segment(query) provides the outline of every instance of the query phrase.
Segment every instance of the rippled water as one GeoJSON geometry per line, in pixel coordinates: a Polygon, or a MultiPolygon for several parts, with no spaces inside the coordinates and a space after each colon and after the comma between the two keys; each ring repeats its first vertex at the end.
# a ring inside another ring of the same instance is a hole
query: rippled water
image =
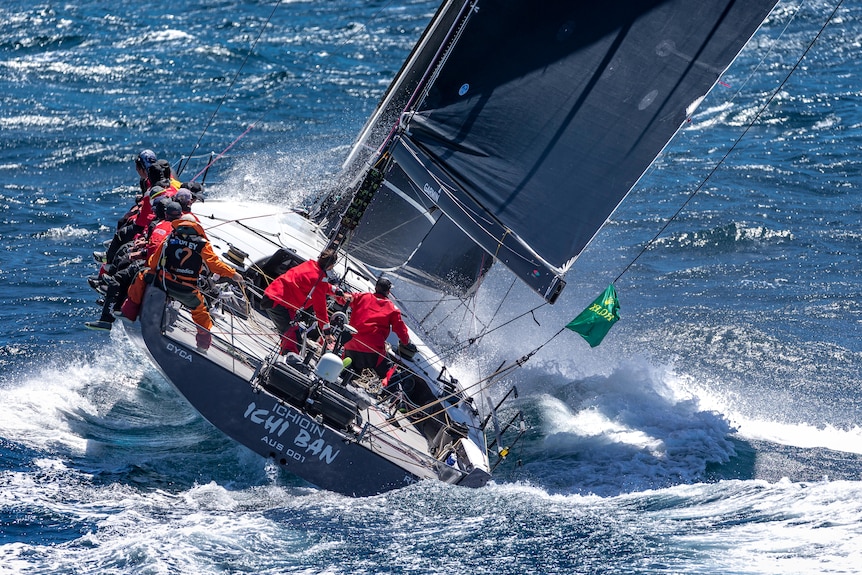
{"type": "MultiPolygon", "coordinates": [[[[199,417],[116,329],[108,335],[82,329],[98,312],[85,279],[93,270],[90,252],[98,248],[135,193],[132,157],[145,146],[170,159],[232,148],[209,193],[298,204],[324,187],[435,7],[434,2],[280,2],[174,2],[170,6],[100,2],[55,5],[8,0],[0,9],[0,301],[0,573],[854,573],[862,558],[862,434],[860,430],[862,327],[859,268],[862,96],[857,57],[862,39],[862,7],[845,2],[783,88],[722,163],[718,164],[789,72],[831,13],[836,1],[784,2],[575,267],[561,301],[485,337],[475,355],[453,366],[466,378],[526,353],[548,339],[618,276],[712,170],[719,165],[685,209],[617,281],[624,317],[600,347],[592,349],[570,332],[552,340],[494,395],[515,384],[531,429],[490,486],[477,491],[425,483],[373,498],[350,499],[315,489],[235,445],[199,417]]],[[[486,321],[504,300],[494,326],[538,304],[534,296],[495,269],[474,301],[479,321],[486,321]]],[[[443,344],[476,328],[463,309],[434,332],[443,344]]]]}

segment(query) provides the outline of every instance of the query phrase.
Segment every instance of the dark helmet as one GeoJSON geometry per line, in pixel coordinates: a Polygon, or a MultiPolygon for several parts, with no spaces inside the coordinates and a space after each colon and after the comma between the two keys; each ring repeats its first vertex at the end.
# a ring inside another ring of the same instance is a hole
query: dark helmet
{"type": "Polygon", "coordinates": [[[203,201],[204,197],[204,194],[202,186],[200,183],[192,181],[181,184],[181,189],[188,189],[191,194],[193,201],[203,201]]]}
{"type": "Polygon", "coordinates": [[[375,285],[375,293],[384,296],[388,295],[391,289],[392,285],[391,281],[384,277],[380,277],[377,281],[375,285]]]}
{"type": "Polygon", "coordinates": [[[185,188],[180,188],[174,196],[173,198],[175,202],[179,203],[183,208],[183,209],[187,209],[192,203],[194,199],[192,193],[189,189],[185,188]]]}
{"type": "Polygon", "coordinates": [[[152,186],[163,180],[170,180],[171,174],[171,170],[170,163],[166,160],[158,160],[147,169],[147,176],[152,186]]]}
{"type": "Polygon", "coordinates": [[[141,168],[145,172],[147,172],[150,166],[154,164],[157,160],[155,153],[152,150],[146,149],[141,151],[136,159],[136,166],[141,168]]]}
{"type": "Polygon", "coordinates": [[[335,265],[337,261],[337,251],[330,249],[325,249],[320,255],[317,261],[320,268],[325,271],[329,269],[335,265]]]}
{"type": "Polygon", "coordinates": [[[169,221],[173,221],[181,217],[183,213],[182,207],[178,202],[174,201],[168,201],[165,205],[165,219],[169,221]]]}
{"type": "Polygon", "coordinates": [[[190,181],[192,182],[183,183],[181,187],[189,189],[192,193],[194,195],[202,194],[203,188],[202,190],[202,185],[198,182],[190,181]]]}
{"type": "Polygon", "coordinates": [[[152,205],[153,211],[157,219],[163,220],[166,219],[166,215],[165,208],[167,203],[170,202],[170,198],[166,196],[162,195],[156,199],[152,205]]]}
{"type": "Polygon", "coordinates": [[[147,193],[150,199],[151,205],[155,206],[155,202],[162,198],[166,198],[169,196],[165,196],[166,188],[158,184],[150,187],[147,193]]]}

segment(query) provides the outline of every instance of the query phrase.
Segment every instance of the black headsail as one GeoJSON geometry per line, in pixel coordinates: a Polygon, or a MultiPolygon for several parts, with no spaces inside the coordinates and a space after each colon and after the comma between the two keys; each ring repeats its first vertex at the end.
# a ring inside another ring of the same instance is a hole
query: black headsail
{"type": "Polygon", "coordinates": [[[398,122],[381,149],[383,180],[352,239],[352,250],[367,264],[427,285],[467,288],[487,266],[490,254],[551,303],[564,286],[562,276],[762,23],[777,0],[626,0],[608,3],[565,0],[462,0],[444,3],[363,133],[359,146],[366,145],[366,136],[398,122]]]}

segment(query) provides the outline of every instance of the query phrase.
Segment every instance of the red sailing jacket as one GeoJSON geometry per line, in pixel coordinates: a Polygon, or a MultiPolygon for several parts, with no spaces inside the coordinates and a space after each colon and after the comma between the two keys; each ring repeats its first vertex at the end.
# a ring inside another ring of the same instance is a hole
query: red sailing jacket
{"type": "Polygon", "coordinates": [[[316,260],[311,259],[290,269],[278,277],[263,292],[276,304],[287,308],[295,314],[298,309],[312,306],[321,329],[329,328],[329,319],[326,296],[334,294],[331,285],[326,282],[326,274],[319,266],[316,260]]]}
{"type": "Polygon", "coordinates": [[[169,197],[173,197],[179,189],[181,185],[179,181],[172,178],[170,181],[170,186],[153,196],[150,195],[149,191],[143,196],[139,211],[135,219],[135,224],[145,229],[149,226],[150,223],[155,217],[152,207],[152,203],[159,197],[163,195],[169,197]]]}
{"type": "Polygon", "coordinates": [[[401,317],[401,313],[388,298],[371,293],[352,294],[350,325],[357,329],[357,333],[344,345],[344,349],[366,353],[375,352],[381,355],[385,353],[385,342],[391,330],[395,332],[401,342],[406,345],[409,341],[409,332],[401,317]]]}
{"type": "Polygon", "coordinates": [[[172,221],[162,220],[151,230],[147,245],[147,260],[149,260],[153,253],[159,250],[163,241],[170,235],[173,230],[172,221]]]}

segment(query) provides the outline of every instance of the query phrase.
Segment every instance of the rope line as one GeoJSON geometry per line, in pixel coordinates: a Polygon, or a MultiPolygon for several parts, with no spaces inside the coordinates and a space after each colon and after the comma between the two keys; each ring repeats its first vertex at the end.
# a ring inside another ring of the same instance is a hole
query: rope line
{"type": "MultiPolygon", "coordinates": [[[[243,60],[213,112],[188,157],[193,156],[198,149],[204,136],[212,124],[217,114],[224,103],[251,55],[256,47],[269,23],[272,19],[277,9],[281,3],[281,0],[277,0],[270,14],[259,31],[257,36],[245,56],[243,60]]],[[[181,165],[178,170],[179,176],[191,160],[187,159],[185,164],[181,165]]],[[[246,130],[243,136],[247,133],[256,122],[246,130]]]]}

